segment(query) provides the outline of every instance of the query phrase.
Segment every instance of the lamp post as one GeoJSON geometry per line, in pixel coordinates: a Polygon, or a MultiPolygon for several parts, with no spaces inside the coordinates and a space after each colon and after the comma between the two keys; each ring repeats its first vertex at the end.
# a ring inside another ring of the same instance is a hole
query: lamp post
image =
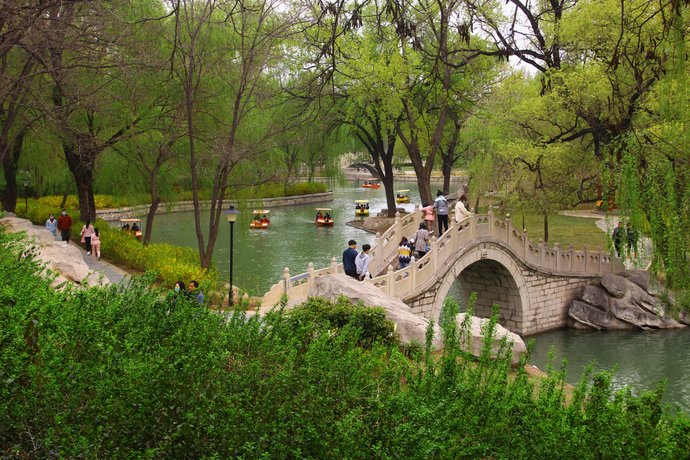
{"type": "Polygon", "coordinates": [[[28,190],[30,183],[29,177],[28,176],[24,179],[24,183],[25,207],[25,214],[29,213],[28,212],[28,190]]]}
{"type": "Polygon", "coordinates": [[[234,206],[231,205],[226,213],[228,221],[230,225],[230,243],[229,272],[229,283],[230,281],[229,292],[228,305],[231,306],[233,305],[233,254],[234,224],[238,218],[239,212],[234,206]]]}

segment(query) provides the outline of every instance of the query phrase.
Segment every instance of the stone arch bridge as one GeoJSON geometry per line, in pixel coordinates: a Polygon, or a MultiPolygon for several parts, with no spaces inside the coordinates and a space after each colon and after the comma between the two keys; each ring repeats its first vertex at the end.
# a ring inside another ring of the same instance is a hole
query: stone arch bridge
{"type": "MultiPolygon", "coordinates": [[[[414,212],[404,217],[397,216],[394,224],[382,235],[377,235],[371,251],[370,272],[379,274],[369,281],[383,290],[386,294],[399,298],[419,314],[437,321],[444,301],[456,278],[460,282],[466,300],[473,291],[477,294],[475,314],[481,317],[491,316],[493,304],[499,305],[500,323],[512,331],[522,335],[534,334],[566,325],[568,307],[582,285],[592,282],[607,273],[619,271],[623,268],[619,260],[604,252],[560,248],[558,244],[551,247],[530,241],[526,232],[514,228],[508,219],[497,218],[490,209],[488,214],[471,216],[458,223],[453,222],[448,230],[439,238],[432,238],[430,251],[421,259],[415,260],[405,269],[395,271],[398,244],[403,235],[409,237],[417,231],[422,212],[414,212]]],[[[263,305],[275,305],[283,294],[287,295],[290,305],[305,301],[315,279],[326,274],[342,273],[342,267],[334,257],[328,267],[318,270],[310,262],[307,272],[293,277],[285,268],[283,279],[274,285],[264,296],[263,305]]]]}

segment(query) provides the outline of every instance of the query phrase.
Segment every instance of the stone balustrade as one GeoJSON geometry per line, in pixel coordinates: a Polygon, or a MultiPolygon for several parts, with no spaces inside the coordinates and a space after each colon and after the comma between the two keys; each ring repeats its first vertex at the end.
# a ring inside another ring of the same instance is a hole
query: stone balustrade
{"type": "MultiPolygon", "coordinates": [[[[473,247],[480,248],[482,244],[490,243],[523,264],[530,270],[551,276],[571,276],[578,277],[599,276],[622,269],[619,261],[606,252],[584,250],[576,250],[571,247],[564,249],[558,244],[550,246],[543,242],[536,243],[530,240],[526,232],[515,228],[509,218],[503,219],[495,216],[491,208],[487,214],[471,216],[458,223],[452,222],[449,229],[440,238],[432,237],[429,252],[421,259],[412,261],[408,267],[395,271],[392,264],[397,255],[399,242],[403,235],[409,237],[415,234],[423,215],[417,211],[403,217],[396,215],[395,223],[382,235],[377,234],[371,253],[370,272],[379,275],[368,281],[379,287],[388,295],[396,297],[404,301],[409,297],[416,296],[432,288],[462,254],[473,247]]],[[[329,267],[318,270],[310,263],[307,272],[293,277],[285,267],[284,279],[274,285],[263,297],[263,305],[275,305],[283,295],[287,295],[290,305],[305,301],[315,277],[342,272],[342,267],[334,257],[329,267]]]]}

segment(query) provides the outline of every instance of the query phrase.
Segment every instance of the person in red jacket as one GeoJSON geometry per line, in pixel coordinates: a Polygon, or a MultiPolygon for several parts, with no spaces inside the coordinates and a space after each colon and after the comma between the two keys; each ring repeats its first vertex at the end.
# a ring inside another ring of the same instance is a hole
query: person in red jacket
{"type": "Polygon", "coordinates": [[[67,213],[66,209],[63,208],[61,214],[57,220],[57,226],[61,233],[61,239],[67,243],[69,243],[70,237],[70,231],[72,224],[72,219],[67,213]]]}

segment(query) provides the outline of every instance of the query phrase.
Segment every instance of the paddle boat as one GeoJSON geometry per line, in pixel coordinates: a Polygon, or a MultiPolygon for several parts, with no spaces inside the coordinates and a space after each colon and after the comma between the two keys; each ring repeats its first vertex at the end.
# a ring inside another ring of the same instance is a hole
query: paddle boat
{"type": "Polygon", "coordinates": [[[369,214],[369,201],[367,200],[356,200],[355,203],[356,203],[355,208],[355,216],[368,216],[369,214]]]}
{"type": "Polygon", "coordinates": [[[409,191],[410,190],[400,190],[396,192],[396,203],[408,203],[410,202],[409,191]]]}
{"type": "Polygon", "coordinates": [[[380,182],[372,180],[365,180],[361,187],[365,188],[369,188],[376,189],[380,188],[381,186],[380,182]]]}
{"type": "Polygon", "coordinates": [[[332,208],[315,208],[316,212],[315,224],[318,226],[333,226],[334,221],[331,216],[332,208]]]}
{"type": "Polygon", "coordinates": [[[263,210],[252,210],[252,220],[250,223],[250,229],[268,229],[270,223],[270,219],[268,218],[269,210],[263,210]]]}
{"type": "Polygon", "coordinates": [[[130,233],[138,239],[141,240],[143,233],[140,228],[141,219],[135,218],[121,218],[120,223],[121,229],[126,232],[130,233]]]}

